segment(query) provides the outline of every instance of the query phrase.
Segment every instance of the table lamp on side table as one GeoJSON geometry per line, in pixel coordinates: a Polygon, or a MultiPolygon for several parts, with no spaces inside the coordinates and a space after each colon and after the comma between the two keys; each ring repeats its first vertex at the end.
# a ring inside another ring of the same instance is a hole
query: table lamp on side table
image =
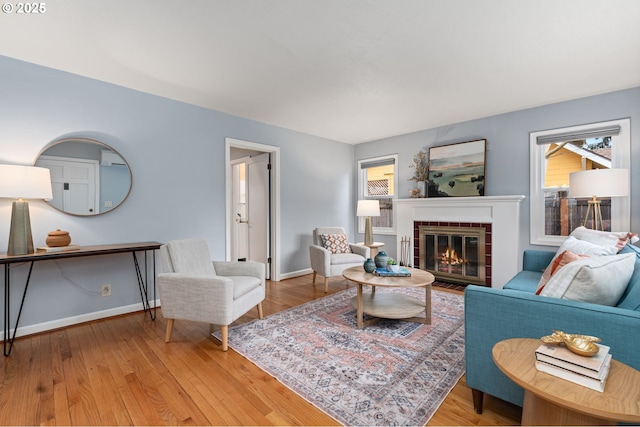
{"type": "Polygon", "coordinates": [[[575,198],[589,198],[587,213],[583,225],[586,226],[590,214],[592,214],[592,229],[597,229],[604,231],[599,197],[621,197],[628,196],[629,192],[629,169],[595,169],[569,173],[570,189],[570,197],[575,198]]]}
{"type": "Polygon", "coordinates": [[[357,206],[357,217],[365,217],[365,228],[364,245],[373,245],[373,235],[371,219],[372,216],[380,216],[380,209],[378,200],[359,200],[357,206]]]}
{"type": "Polygon", "coordinates": [[[11,223],[7,255],[22,255],[34,253],[34,248],[32,236],[28,203],[25,199],[37,199],[52,200],[52,189],[49,169],[40,167],[0,164],[0,198],[13,198],[11,223]]]}

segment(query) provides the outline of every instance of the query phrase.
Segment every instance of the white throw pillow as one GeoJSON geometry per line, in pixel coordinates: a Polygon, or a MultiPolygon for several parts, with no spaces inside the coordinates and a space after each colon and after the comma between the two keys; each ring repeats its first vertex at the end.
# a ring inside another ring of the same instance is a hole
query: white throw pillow
{"type": "Polygon", "coordinates": [[[626,254],[603,256],[583,259],[571,262],[558,270],[550,279],[539,295],[586,302],[604,305],[613,306],[618,302],[626,288],[633,272],[635,263],[635,254],[630,253],[626,254]]]}
{"type": "Polygon", "coordinates": [[[612,255],[617,254],[618,250],[615,245],[602,245],[584,240],[580,240],[570,234],[562,244],[556,253],[556,257],[567,250],[576,254],[595,256],[612,255]]]}
{"type": "Polygon", "coordinates": [[[577,239],[604,246],[612,246],[616,247],[616,252],[622,249],[629,240],[633,243],[634,239],[637,240],[637,235],[627,232],[608,232],[589,229],[583,226],[580,226],[572,231],[570,235],[577,239]]]}
{"type": "Polygon", "coordinates": [[[588,256],[595,256],[614,255],[619,251],[613,246],[603,246],[586,241],[578,239],[570,235],[565,240],[557,251],[552,260],[552,261],[543,272],[543,274],[539,282],[536,293],[540,294],[542,288],[547,284],[551,277],[554,269],[555,262],[559,256],[568,251],[574,254],[588,256]]]}

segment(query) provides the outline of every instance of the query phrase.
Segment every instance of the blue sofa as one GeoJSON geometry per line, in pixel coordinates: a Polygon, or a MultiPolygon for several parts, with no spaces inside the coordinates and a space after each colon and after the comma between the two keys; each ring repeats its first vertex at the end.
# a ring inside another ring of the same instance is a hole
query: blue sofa
{"type": "Polygon", "coordinates": [[[640,371],[640,248],[627,244],[620,253],[636,253],[636,259],[634,271],[625,292],[615,307],[547,297],[535,295],[536,288],[544,270],[554,257],[554,252],[535,250],[525,250],[523,258],[523,270],[515,276],[501,289],[470,285],[465,289],[466,382],[472,390],[474,408],[478,414],[482,412],[484,392],[522,407],[524,394],[523,390],[504,375],[496,366],[492,358],[492,347],[499,341],[511,338],[538,338],[551,334],[553,330],[592,335],[602,337],[602,343],[610,346],[613,358],[640,371]]]}

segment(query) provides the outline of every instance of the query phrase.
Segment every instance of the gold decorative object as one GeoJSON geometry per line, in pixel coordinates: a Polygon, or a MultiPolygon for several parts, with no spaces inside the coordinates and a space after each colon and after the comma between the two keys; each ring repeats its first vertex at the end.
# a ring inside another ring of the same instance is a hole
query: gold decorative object
{"type": "Polygon", "coordinates": [[[552,335],[545,336],[540,339],[547,344],[563,344],[571,351],[579,355],[589,357],[596,355],[600,348],[594,343],[601,342],[600,338],[592,336],[576,334],[568,334],[562,331],[558,331],[554,330],[552,335]]]}
{"type": "Polygon", "coordinates": [[[58,229],[49,233],[45,241],[48,247],[60,247],[67,246],[71,243],[71,238],[68,231],[62,231],[58,229]]]}

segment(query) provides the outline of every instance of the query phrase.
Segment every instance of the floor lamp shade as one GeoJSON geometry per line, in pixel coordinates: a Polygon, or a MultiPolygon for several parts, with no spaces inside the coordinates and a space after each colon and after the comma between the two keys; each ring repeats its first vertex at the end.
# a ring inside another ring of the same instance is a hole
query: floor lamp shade
{"type": "Polygon", "coordinates": [[[570,187],[570,197],[576,198],[609,197],[629,196],[629,173],[628,169],[594,169],[584,171],[574,172],[569,175],[570,187]]]}
{"type": "Polygon", "coordinates": [[[380,209],[378,200],[359,200],[357,207],[357,216],[361,217],[365,217],[365,230],[364,245],[373,245],[373,235],[371,219],[372,216],[380,216],[380,209]]]}
{"type": "Polygon", "coordinates": [[[592,229],[603,228],[599,197],[624,197],[629,195],[629,169],[617,169],[597,169],[574,172],[569,174],[570,197],[575,198],[590,198],[589,205],[585,219],[585,226],[591,212],[593,215],[592,229]]]}
{"type": "Polygon", "coordinates": [[[7,254],[11,256],[33,253],[34,249],[32,237],[28,202],[22,199],[41,199],[50,200],[52,196],[52,189],[49,168],[14,165],[0,165],[0,198],[7,198],[14,199],[12,206],[12,213],[7,254]]]}

